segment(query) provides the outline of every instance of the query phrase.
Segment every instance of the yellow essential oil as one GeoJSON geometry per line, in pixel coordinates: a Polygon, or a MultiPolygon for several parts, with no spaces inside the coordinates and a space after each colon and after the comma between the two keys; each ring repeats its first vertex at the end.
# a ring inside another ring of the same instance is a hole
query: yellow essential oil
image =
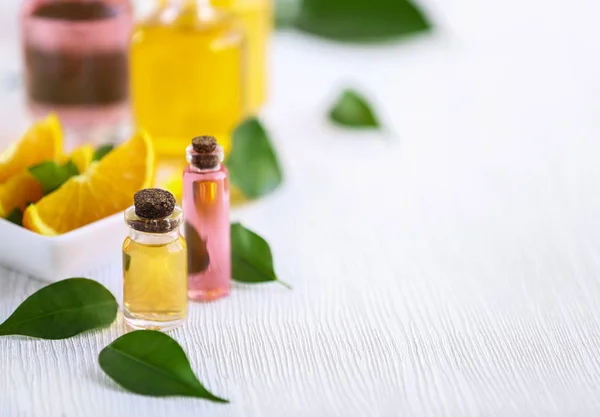
{"type": "Polygon", "coordinates": [[[272,31],[273,13],[272,0],[210,0],[215,7],[223,7],[235,14],[240,20],[247,41],[248,61],[245,84],[248,114],[255,115],[266,100],[268,73],[267,68],[269,39],[272,31]]]}
{"type": "Polygon", "coordinates": [[[168,330],[179,326],[185,321],[187,310],[187,250],[185,241],[178,230],[183,218],[181,209],[175,205],[175,200],[169,192],[158,189],[147,189],[139,192],[134,196],[134,205],[126,211],[125,218],[130,231],[123,245],[123,293],[124,319],[129,326],[136,329],[145,329],[168,330]]]}
{"type": "Polygon", "coordinates": [[[158,156],[179,156],[184,153],[190,138],[202,131],[219,138],[222,146],[228,151],[231,145],[230,135],[247,111],[244,93],[245,46],[243,32],[236,25],[234,17],[212,8],[207,1],[183,0],[168,0],[162,2],[153,14],[137,26],[132,39],[130,64],[133,111],[136,125],[148,131],[154,139],[158,156]]]}

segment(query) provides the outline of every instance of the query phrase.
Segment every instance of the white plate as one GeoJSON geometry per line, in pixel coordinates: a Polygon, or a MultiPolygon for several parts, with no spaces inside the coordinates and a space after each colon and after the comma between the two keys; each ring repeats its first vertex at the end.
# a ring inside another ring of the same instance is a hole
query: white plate
{"type": "Polygon", "coordinates": [[[43,280],[52,282],[71,277],[78,276],[107,263],[119,255],[123,241],[127,233],[127,228],[124,222],[123,213],[119,213],[62,235],[51,237],[39,235],[0,218],[0,263],[7,266],[43,280]]]}

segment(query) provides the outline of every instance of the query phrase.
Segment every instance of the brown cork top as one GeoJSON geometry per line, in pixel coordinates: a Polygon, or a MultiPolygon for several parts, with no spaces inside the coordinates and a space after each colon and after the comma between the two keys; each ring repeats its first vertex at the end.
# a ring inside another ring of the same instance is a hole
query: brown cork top
{"type": "Polygon", "coordinates": [[[145,219],[162,219],[171,215],[175,207],[176,201],[173,195],[168,191],[156,188],[149,188],[137,192],[134,196],[134,200],[135,214],[139,217],[145,219]]]}
{"type": "Polygon", "coordinates": [[[192,139],[192,146],[194,150],[198,153],[202,154],[206,154],[211,153],[215,151],[217,146],[217,140],[212,136],[199,136],[192,139]]]}
{"type": "Polygon", "coordinates": [[[193,153],[191,154],[190,161],[194,166],[200,169],[211,169],[217,167],[221,161],[221,155],[217,152],[217,147],[218,147],[216,139],[212,136],[199,136],[192,139],[192,145],[193,153]]]}

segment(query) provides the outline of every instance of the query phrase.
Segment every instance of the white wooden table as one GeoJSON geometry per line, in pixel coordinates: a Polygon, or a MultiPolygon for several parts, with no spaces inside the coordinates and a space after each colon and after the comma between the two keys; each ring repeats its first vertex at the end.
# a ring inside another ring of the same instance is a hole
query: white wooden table
{"type": "MultiPolygon", "coordinates": [[[[295,287],[291,293],[278,285],[234,288],[231,298],[212,304],[193,304],[188,326],[172,334],[187,351],[200,379],[217,394],[232,400],[228,406],[190,399],[154,399],[126,393],[104,376],[96,362],[99,351],[124,332],[122,325],[67,340],[50,342],[11,337],[0,338],[0,417],[161,416],[277,417],[422,416],[523,416],[560,417],[600,415],[600,27],[597,23],[600,3],[592,0],[431,0],[426,3],[438,25],[437,34],[401,45],[368,49],[326,43],[296,34],[282,33],[273,42],[272,100],[263,114],[285,165],[287,181],[279,193],[235,211],[234,216],[267,238],[273,248],[278,274],[295,287]],[[363,87],[376,101],[397,139],[383,140],[374,134],[345,132],[328,125],[324,117],[328,103],[345,81],[363,87]]],[[[0,268],[0,320],[6,317],[26,296],[44,285],[14,271],[0,268]]],[[[16,27],[12,6],[3,4],[0,29],[1,69],[17,68],[15,38],[8,37],[16,27]]],[[[18,92],[5,92],[0,105],[4,137],[20,129],[18,92]]],[[[120,273],[118,263],[109,268],[89,272],[120,297],[120,273]]]]}

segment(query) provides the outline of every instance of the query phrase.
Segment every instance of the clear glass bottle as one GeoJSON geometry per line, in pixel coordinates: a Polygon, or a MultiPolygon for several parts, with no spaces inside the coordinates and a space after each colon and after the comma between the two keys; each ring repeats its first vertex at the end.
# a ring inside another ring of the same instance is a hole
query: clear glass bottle
{"type": "Polygon", "coordinates": [[[182,325],[186,319],[187,307],[187,250],[185,241],[179,232],[183,219],[182,210],[176,206],[174,198],[167,191],[159,190],[170,195],[172,200],[172,212],[165,217],[151,218],[141,217],[140,213],[135,209],[141,205],[137,202],[125,212],[125,221],[129,228],[129,234],[123,245],[123,274],[124,278],[123,297],[124,319],[129,326],[136,329],[145,329],[168,330],[182,325]]]}
{"type": "Polygon", "coordinates": [[[230,223],[229,222],[229,182],[227,168],[222,164],[224,152],[213,137],[203,136],[194,139],[186,151],[187,160],[189,164],[183,172],[183,207],[186,221],[185,226],[185,233],[188,249],[188,295],[192,300],[207,301],[216,300],[229,294],[231,281],[230,223]]]}
{"type": "Polygon", "coordinates": [[[43,117],[50,112],[57,112],[66,130],[80,141],[104,142],[119,140],[119,134],[128,122],[128,52],[132,28],[132,8],[129,0],[26,0],[23,4],[21,16],[22,42],[28,107],[35,118],[43,117]]]}
{"type": "Polygon", "coordinates": [[[232,12],[239,18],[247,39],[248,61],[245,84],[247,101],[247,112],[252,115],[256,115],[266,100],[268,75],[268,58],[269,40],[272,32],[273,20],[273,0],[210,0],[215,7],[224,8],[232,12]]]}
{"type": "Polygon", "coordinates": [[[166,0],[159,5],[157,10],[136,27],[132,41],[131,56],[131,87],[135,124],[149,132],[154,139],[157,153],[161,156],[181,156],[189,143],[189,138],[194,136],[199,129],[220,138],[221,144],[227,152],[230,146],[230,135],[245,113],[244,87],[245,48],[243,31],[236,26],[235,19],[229,14],[213,8],[207,0],[166,0]]]}

